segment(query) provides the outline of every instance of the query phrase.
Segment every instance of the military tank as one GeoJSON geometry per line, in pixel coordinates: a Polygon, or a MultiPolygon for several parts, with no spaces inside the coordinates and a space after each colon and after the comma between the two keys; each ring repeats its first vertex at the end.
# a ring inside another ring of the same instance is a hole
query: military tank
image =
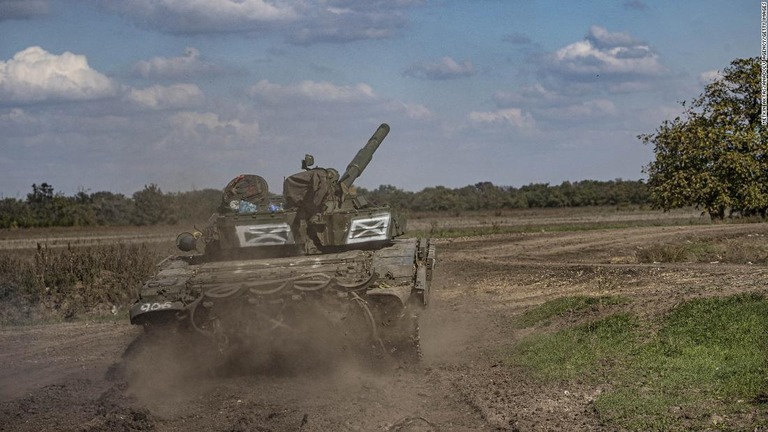
{"type": "Polygon", "coordinates": [[[435,247],[428,238],[400,238],[406,231],[406,218],[390,207],[375,205],[355,193],[353,183],[363,172],[391,128],[383,123],[355,156],[341,176],[336,169],[315,167],[313,155],[304,155],[301,172],[285,177],[282,196],[269,193],[267,183],[260,175],[238,175],[223,190],[221,206],[202,229],[181,233],[175,242],[181,254],[170,256],[159,263],[157,272],[139,290],[137,299],[130,309],[130,323],[152,329],[184,328],[192,330],[212,341],[222,352],[243,345],[256,346],[267,351],[289,340],[309,340],[329,331],[346,343],[409,361],[420,358],[418,316],[429,303],[431,279],[436,260],[435,247]]]}

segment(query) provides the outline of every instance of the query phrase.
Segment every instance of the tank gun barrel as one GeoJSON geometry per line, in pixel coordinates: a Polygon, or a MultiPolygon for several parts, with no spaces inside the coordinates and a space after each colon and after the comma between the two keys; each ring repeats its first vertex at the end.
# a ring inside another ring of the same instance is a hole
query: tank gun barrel
{"type": "Polygon", "coordinates": [[[386,123],[382,123],[369,140],[365,146],[359,150],[347,167],[339,182],[344,184],[349,188],[353,183],[361,174],[371,160],[374,153],[389,132],[390,128],[386,123]]]}

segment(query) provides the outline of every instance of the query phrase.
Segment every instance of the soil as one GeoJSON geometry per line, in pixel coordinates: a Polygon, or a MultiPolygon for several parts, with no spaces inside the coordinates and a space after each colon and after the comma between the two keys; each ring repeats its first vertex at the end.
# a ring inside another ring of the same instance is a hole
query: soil
{"type": "Polygon", "coordinates": [[[173,334],[155,337],[124,321],[95,323],[76,322],[0,329],[0,431],[376,431],[615,430],[615,426],[601,424],[591,403],[604,389],[583,384],[548,384],[537,381],[525,371],[501,363],[499,354],[528,332],[511,324],[513,317],[548,300],[567,295],[616,295],[631,298],[630,307],[638,314],[659,314],[690,298],[764,291],[768,283],[768,271],[763,265],[711,263],[681,264],[637,263],[636,251],[654,244],[696,238],[742,238],[768,235],[767,224],[723,224],[494,235],[438,241],[438,265],[432,288],[432,301],[421,321],[422,363],[406,366],[340,354],[331,361],[306,357],[297,362],[265,363],[249,368],[230,368],[214,349],[205,350],[186,341],[173,343],[173,334]]]}

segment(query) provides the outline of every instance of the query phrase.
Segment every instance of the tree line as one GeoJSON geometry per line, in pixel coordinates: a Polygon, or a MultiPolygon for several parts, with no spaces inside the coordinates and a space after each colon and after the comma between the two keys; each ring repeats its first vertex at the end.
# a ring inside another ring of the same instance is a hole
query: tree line
{"type": "MultiPolygon", "coordinates": [[[[0,228],[62,227],[73,226],[109,226],[199,223],[208,219],[221,205],[222,191],[213,189],[171,193],[165,193],[154,183],[128,197],[122,194],[103,191],[92,193],[80,191],[70,197],[56,192],[50,183],[32,184],[32,192],[26,195],[26,199],[6,198],[0,200],[0,228]]],[[[454,212],[484,210],[564,207],[646,205],[649,198],[648,186],[643,180],[631,181],[618,179],[610,181],[593,181],[564,182],[560,185],[532,184],[518,188],[509,186],[497,186],[487,181],[459,188],[429,187],[417,192],[406,191],[391,185],[382,185],[372,190],[358,188],[357,193],[378,204],[387,204],[397,209],[416,212],[425,211],[441,211],[454,212]]]]}
{"type": "Polygon", "coordinates": [[[165,193],[154,183],[128,197],[122,194],[103,191],[92,193],[81,191],[72,196],[56,193],[50,183],[32,184],[32,192],[27,195],[26,199],[6,198],[0,200],[0,228],[62,227],[75,226],[110,226],[172,224],[183,222],[205,220],[221,202],[221,192],[213,189],[175,193],[165,193]]]}
{"type": "Polygon", "coordinates": [[[417,212],[442,211],[453,212],[483,210],[540,208],[644,205],[649,204],[649,190],[644,180],[630,181],[618,179],[610,181],[585,180],[576,182],[565,181],[559,185],[539,184],[530,184],[522,187],[498,186],[490,182],[484,182],[453,189],[442,186],[429,187],[417,192],[408,192],[389,185],[382,185],[373,190],[358,189],[359,192],[375,203],[387,204],[399,209],[417,212]]]}

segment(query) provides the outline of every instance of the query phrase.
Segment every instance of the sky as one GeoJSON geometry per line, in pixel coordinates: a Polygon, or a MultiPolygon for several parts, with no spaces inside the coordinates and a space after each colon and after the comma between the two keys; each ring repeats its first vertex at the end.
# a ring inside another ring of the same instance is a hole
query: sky
{"type": "Polygon", "coordinates": [[[653,148],[637,139],[684,112],[680,102],[693,100],[733,59],[760,56],[760,2],[756,0],[686,1],[619,0],[594,2],[519,0],[0,0],[0,198],[24,198],[33,184],[50,183],[58,193],[110,191],[129,196],[153,183],[166,193],[223,187],[238,174],[259,174],[268,181],[271,191],[280,194],[284,177],[299,171],[305,153],[313,154],[318,166],[343,170],[381,123],[389,123],[391,131],[356,184],[369,189],[388,184],[411,192],[438,185],[455,188],[487,181],[503,186],[587,180],[644,179],[643,169],[653,158],[653,148]]]}

